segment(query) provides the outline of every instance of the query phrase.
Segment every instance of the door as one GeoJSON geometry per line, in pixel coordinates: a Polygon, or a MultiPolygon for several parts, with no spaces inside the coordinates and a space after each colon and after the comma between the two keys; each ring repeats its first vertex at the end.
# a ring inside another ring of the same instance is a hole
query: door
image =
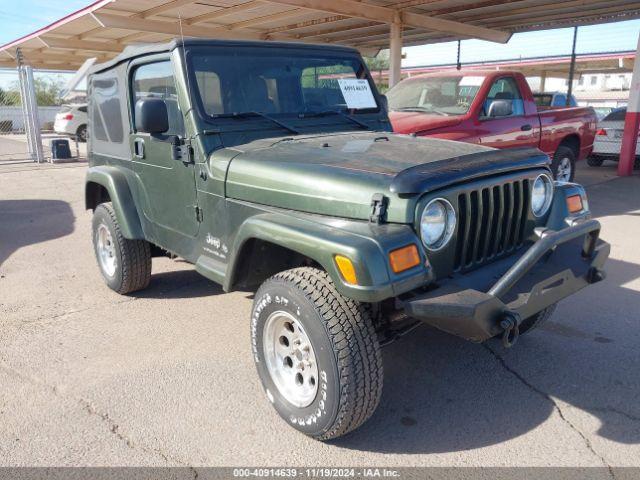
{"type": "Polygon", "coordinates": [[[132,157],[144,197],[143,208],[145,216],[155,225],[159,244],[170,249],[173,243],[179,240],[175,234],[191,237],[196,236],[199,225],[196,213],[197,200],[195,184],[194,166],[185,155],[184,160],[174,159],[174,142],[185,140],[184,117],[179,106],[172,63],[167,59],[132,66],[130,75],[131,97],[131,107],[134,129],[131,138],[132,157]],[[162,98],[166,103],[169,116],[169,130],[163,135],[153,135],[135,131],[135,102],[146,97],[162,98]]]}
{"type": "Polygon", "coordinates": [[[496,148],[533,147],[538,147],[539,123],[537,114],[526,114],[522,95],[516,81],[513,77],[507,76],[495,80],[485,100],[478,119],[478,128],[480,144],[496,148]],[[497,100],[511,102],[511,113],[507,115],[493,115],[492,103],[497,100]]]}

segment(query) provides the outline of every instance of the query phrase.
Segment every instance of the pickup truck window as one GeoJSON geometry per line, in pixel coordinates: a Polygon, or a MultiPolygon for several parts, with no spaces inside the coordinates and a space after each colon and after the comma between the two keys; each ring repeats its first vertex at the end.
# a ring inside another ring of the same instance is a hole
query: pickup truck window
{"type": "Polygon", "coordinates": [[[491,104],[496,100],[504,100],[511,101],[512,105],[512,112],[510,116],[519,116],[524,115],[524,103],[515,79],[511,77],[504,77],[498,79],[494,82],[484,103],[482,115],[483,117],[487,117],[491,104]]]}
{"type": "MultiPolygon", "coordinates": [[[[184,131],[183,116],[179,109],[174,77],[171,62],[167,61],[156,62],[142,65],[136,68],[133,74],[133,78],[132,91],[134,102],[143,98],[154,97],[163,99],[167,107],[169,119],[169,130],[165,133],[168,135],[184,135],[184,131]]],[[[132,109],[132,117],[133,117],[135,109],[132,109]]]]}
{"type": "Polygon", "coordinates": [[[445,77],[423,77],[401,82],[387,93],[390,109],[396,111],[414,111],[449,116],[453,116],[466,114],[474,100],[484,79],[482,76],[447,76],[445,77]]]}
{"type": "Polygon", "coordinates": [[[339,79],[367,79],[372,90],[365,68],[357,57],[309,53],[285,55],[267,52],[261,53],[254,51],[195,52],[190,57],[190,67],[193,71],[202,109],[206,115],[213,117],[255,112],[271,115],[299,115],[312,112],[341,111],[351,110],[355,113],[366,111],[378,111],[378,107],[362,109],[349,109],[339,85],[339,79]]]}

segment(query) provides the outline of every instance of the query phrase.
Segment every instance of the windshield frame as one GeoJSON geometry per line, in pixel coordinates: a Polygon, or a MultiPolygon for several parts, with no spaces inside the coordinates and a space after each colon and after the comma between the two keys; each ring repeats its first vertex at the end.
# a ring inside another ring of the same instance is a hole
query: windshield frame
{"type": "MultiPolygon", "coordinates": [[[[278,45],[273,47],[267,43],[263,46],[238,47],[238,50],[245,50],[258,55],[261,48],[271,51],[275,49],[286,50],[304,57],[304,55],[334,57],[338,60],[354,60],[361,66],[356,75],[361,72],[362,77],[357,77],[367,80],[376,104],[376,108],[360,109],[350,109],[346,108],[339,110],[349,115],[373,115],[378,116],[383,115],[387,119],[382,97],[375,84],[368,68],[361,56],[357,52],[321,47],[317,48],[297,45],[287,46],[278,45]]],[[[211,46],[195,46],[186,48],[183,54],[189,93],[191,107],[195,109],[198,117],[208,124],[220,125],[230,122],[236,123],[239,118],[251,122],[260,122],[265,120],[258,115],[236,115],[250,112],[228,112],[217,114],[211,114],[206,111],[200,90],[195,77],[194,57],[198,55],[206,55],[209,51],[213,56],[223,47],[211,46]]],[[[268,112],[269,116],[275,119],[296,119],[296,121],[303,121],[314,117],[301,115],[302,112],[283,112],[278,113],[268,112]]]]}

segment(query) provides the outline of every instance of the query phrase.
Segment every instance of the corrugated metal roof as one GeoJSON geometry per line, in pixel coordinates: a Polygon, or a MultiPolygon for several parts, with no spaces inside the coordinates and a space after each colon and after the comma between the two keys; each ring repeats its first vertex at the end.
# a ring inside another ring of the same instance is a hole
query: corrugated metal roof
{"type": "Polygon", "coordinates": [[[366,0],[217,0],[213,2],[198,0],[100,0],[48,26],[0,47],[0,66],[15,66],[15,48],[20,47],[25,59],[35,67],[53,69],[76,69],[89,57],[98,57],[99,62],[110,60],[126,46],[142,42],[165,42],[180,35],[180,18],[185,36],[236,39],[275,40],[351,45],[369,54],[389,45],[389,23],[400,22],[403,26],[403,41],[406,46],[469,38],[481,38],[505,43],[513,32],[517,32],[640,18],[640,2],[627,0],[366,0]]]}

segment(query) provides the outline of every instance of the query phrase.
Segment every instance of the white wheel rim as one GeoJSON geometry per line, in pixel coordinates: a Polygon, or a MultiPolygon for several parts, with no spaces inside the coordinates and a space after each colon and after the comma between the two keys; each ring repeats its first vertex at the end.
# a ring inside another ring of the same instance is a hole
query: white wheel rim
{"type": "Polygon", "coordinates": [[[107,226],[103,224],[100,224],[96,232],[96,247],[98,259],[102,270],[108,277],[113,277],[115,273],[117,265],[116,251],[112,236],[107,226]]]}
{"type": "Polygon", "coordinates": [[[560,181],[568,182],[571,178],[572,169],[571,160],[567,157],[565,157],[560,160],[557,170],[556,175],[556,179],[560,181]]]}
{"type": "Polygon", "coordinates": [[[263,346],[266,366],[271,378],[279,392],[286,400],[295,406],[301,408],[308,406],[313,402],[317,394],[319,381],[316,357],[310,340],[299,321],[290,313],[283,311],[276,311],[271,314],[266,321],[263,332],[263,346]]]}

